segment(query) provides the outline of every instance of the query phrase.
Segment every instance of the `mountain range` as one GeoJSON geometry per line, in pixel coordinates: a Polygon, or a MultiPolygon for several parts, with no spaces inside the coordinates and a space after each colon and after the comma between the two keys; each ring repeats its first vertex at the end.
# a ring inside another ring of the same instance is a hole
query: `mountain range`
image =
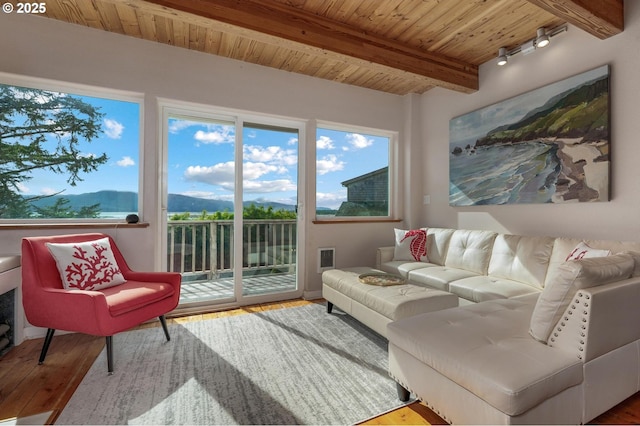
{"type": "Polygon", "coordinates": [[[548,137],[581,138],[585,141],[608,140],[608,118],[609,114],[608,103],[609,79],[606,75],[552,97],[542,106],[531,111],[516,123],[500,126],[488,132],[486,136],[477,140],[475,146],[478,147],[496,144],[524,142],[548,137]]]}
{"type": "MultiPolygon", "coordinates": [[[[91,193],[61,195],[56,195],[33,201],[34,206],[45,207],[54,205],[58,199],[63,198],[69,201],[68,206],[72,209],[77,210],[84,206],[99,204],[100,212],[138,212],[138,194],[134,192],[105,190],[91,193]]],[[[208,212],[223,211],[233,211],[233,203],[229,201],[193,197],[177,194],[168,194],[168,213],[200,212],[204,210],[208,212]]],[[[261,207],[294,211],[295,205],[264,201],[245,201],[243,205],[248,206],[252,204],[261,207]]]]}

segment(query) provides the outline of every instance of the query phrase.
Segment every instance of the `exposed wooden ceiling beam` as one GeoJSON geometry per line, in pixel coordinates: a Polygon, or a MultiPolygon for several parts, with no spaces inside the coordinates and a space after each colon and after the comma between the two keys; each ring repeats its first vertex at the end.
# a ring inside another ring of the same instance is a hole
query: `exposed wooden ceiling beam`
{"type": "Polygon", "coordinates": [[[409,48],[393,41],[359,31],[335,21],[274,2],[251,0],[145,0],[150,3],[226,24],[244,28],[278,38],[281,45],[293,44],[287,47],[298,48],[302,45],[309,46],[322,56],[330,56],[340,59],[346,56],[358,59],[383,68],[388,72],[389,69],[399,70],[403,74],[409,74],[420,80],[427,80],[438,86],[466,93],[470,93],[478,90],[478,67],[461,61],[415,48],[409,48]]]}
{"type": "Polygon", "coordinates": [[[620,33],[624,30],[624,9],[623,0],[527,0],[530,2],[555,15],[564,19],[568,22],[601,39],[605,39],[620,33]]]}

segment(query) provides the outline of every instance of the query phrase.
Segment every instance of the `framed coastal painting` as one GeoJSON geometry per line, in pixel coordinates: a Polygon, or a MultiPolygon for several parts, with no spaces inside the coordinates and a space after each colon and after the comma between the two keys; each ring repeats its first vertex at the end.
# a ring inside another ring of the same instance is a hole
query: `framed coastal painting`
{"type": "Polygon", "coordinates": [[[452,206],[503,204],[589,202],[608,201],[610,194],[609,87],[609,65],[598,68],[454,118],[450,122],[450,182],[449,201],[452,206]]]}

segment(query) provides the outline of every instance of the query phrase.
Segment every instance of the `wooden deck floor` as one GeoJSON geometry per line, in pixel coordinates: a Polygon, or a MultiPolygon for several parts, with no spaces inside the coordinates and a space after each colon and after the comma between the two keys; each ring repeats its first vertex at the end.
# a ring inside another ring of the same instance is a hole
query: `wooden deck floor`
{"type": "MultiPolygon", "coordinates": [[[[183,280],[181,290],[180,305],[189,303],[230,299],[234,297],[234,282],[233,278],[217,278],[219,279],[193,281],[183,280]]],[[[243,295],[256,295],[296,290],[296,274],[270,274],[243,278],[243,295]]]]}

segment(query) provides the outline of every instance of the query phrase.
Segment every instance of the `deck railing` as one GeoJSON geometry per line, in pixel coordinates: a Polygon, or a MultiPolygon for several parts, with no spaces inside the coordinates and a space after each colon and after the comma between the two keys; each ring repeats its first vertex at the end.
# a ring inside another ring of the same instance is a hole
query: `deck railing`
{"type": "MultiPolygon", "coordinates": [[[[214,279],[231,273],[234,268],[234,255],[233,220],[184,220],[184,221],[168,221],[168,270],[197,278],[214,279]]],[[[296,220],[245,220],[243,222],[243,251],[242,268],[244,274],[271,272],[294,273],[296,264],[296,220]]]]}

